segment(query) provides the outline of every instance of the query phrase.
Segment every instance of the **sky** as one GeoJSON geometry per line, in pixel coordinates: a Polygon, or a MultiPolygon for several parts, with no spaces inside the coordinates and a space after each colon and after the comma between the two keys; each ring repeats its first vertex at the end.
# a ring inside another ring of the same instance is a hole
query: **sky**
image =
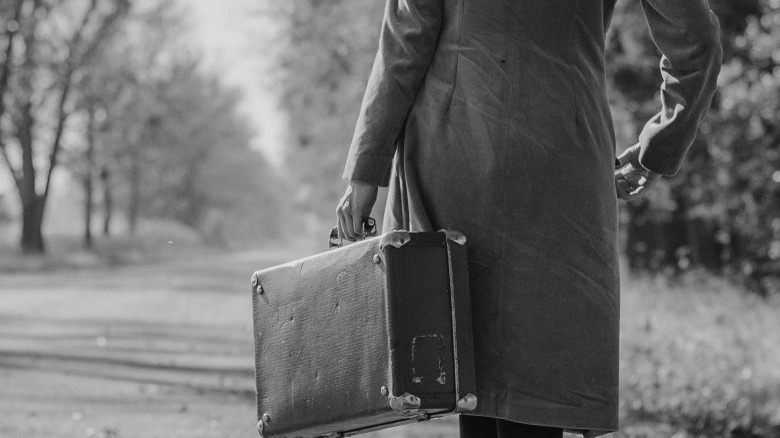
{"type": "Polygon", "coordinates": [[[258,134],[252,145],[263,152],[271,164],[278,166],[282,165],[283,149],[285,138],[285,119],[283,114],[278,108],[278,101],[272,90],[274,85],[268,79],[268,73],[273,67],[271,60],[264,56],[267,52],[263,47],[275,33],[273,23],[255,12],[260,2],[256,0],[178,0],[191,14],[192,43],[195,48],[202,49],[204,56],[204,68],[217,73],[227,85],[239,88],[245,99],[241,109],[251,122],[258,134]]]}

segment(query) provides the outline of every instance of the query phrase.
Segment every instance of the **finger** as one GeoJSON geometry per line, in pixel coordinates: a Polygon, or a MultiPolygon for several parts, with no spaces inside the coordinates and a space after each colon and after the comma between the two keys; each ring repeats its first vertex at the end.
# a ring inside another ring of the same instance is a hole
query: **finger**
{"type": "Polygon", "coordinates": [[[352,216],[352,224],[354,232],[356,236],[365,237],[364,229],[363,228],[363,224],[364,220],[362,214],[357,213],[352,216]]]}
{"type": "Polygon", "coordinates": [[[622,167],[629,163],[629,156],[630,152],[627,148],[625,151],[618,156],[616,158],[619,164],[618,167],[622,167]]]}
{"type": "Polygon", "coordinates": [[[637,190],[639,190],[638,186],[631,184],[625,181],[621,185],[621,189],[623,193],[623,198],[621,199],[628,200],[632,200],[636,198],[637,190]]]}
{"type": "Polygon", "coordinates": [[[337,226],[339,238],[344,239],[348,238],[347,237],[346,233],[344,231],[344,221],[343,216],[341,213],[341,208],[340,205],[337,211],[337,226]]]}
{"type": "Polygon", "coordinates": [[[352,225],[352,209],[350,203],[346,202],[342,207],[341,212],[343,220],[343,224],[344,230],[346,235],[349,240],[355,240],[356,236],[353,230],[352,225]]]}
{"type": "Polygon", "coordinates": [[[643,197],[650,188],[651,187],[649,187],[645,185],[638,185],[640,186],[636,186],[628,193],[627,200],[631,201],[639,199],[643,197]]]}
{"type": "Polygon", "coordinates": [[[346,193],[339,201],[336,210],[336,218],[337,222],[336,226],[339,239],[345,239],[346,235],[343,229],[343,217],[342,212],[343,206],[347,198],[346,193]]]}
{"type": "Polygon", "coordinates": [[[340,206],[338,210],[339,218],[339,228],[340,236],[344,239],[350,240],[354,240],[353,236],[350,231],[351,221],[351,217],[347,217],[349,210],[348,205],[345,200],[340,206]]]}
{"type": "Polygon", "coordinates": [[[617,175],[615,179],[616,188],[616,192],[619,199],[626,200],[628,199],[631,192],[631,188],[627,181],[621,175],[617,175]]]}
{"type": "Polygon", "coordinates": [[[632,199],[636,199],[642,197],[647,190],[648,189],[644,186],[639,186],[630,194],[631,198],[632,199]]]}
{"type": "Polygon", "coordinates": [[[642,197],[643,195],[641,190],[640,189],[636,189],[627,196],[626,200],[629,201],[633,201],[638,199],[642,197]]]}
{"type": "Polygon", "coordinates": [[[343,240],[347,239],[346,233],[344,232],[343,221],[344,220],[339,219],[337,224],[338,234],[339,238],[343,240]]]}
{"type": "Polygon", "coordinates": [[[620,163],[620,167],[624,166],[629,163],[638,158],[640,152],[640,148],[638,143],[624,150],[617,158],[620,163]]]}
{"type": "Polygon", "coordinates": [[[630,187],[637,187],[644,184],[646,180],[644,174],[636,169],[632,163],[620,169],[619,171],[630,187]]]}

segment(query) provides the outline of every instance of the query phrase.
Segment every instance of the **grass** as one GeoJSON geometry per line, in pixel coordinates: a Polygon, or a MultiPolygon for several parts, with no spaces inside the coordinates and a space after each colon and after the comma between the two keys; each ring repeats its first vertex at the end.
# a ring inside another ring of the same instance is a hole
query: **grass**
{"type": "Polygon", "coordinates": [[[738,291],[723,280],[695,278],[670,287],[663,281],[642,280],[628,283],[623,295],[621,372],[622,416],[627,435],[631,436],[649,425],[695,437],[780,437],[780,303],[777,297],[765,299],[738,291]]]}
{"type": "MultiPolygon", "coordinates": [[[[252,373],[253,356],[248,281],[251,271],[302,255],[296,250],[270,251],[177,258],[130,266],[37,271],[19,270],[0,274],[0,413],[0,438],[62,437],[137,438],[166,437],[256,437],[252,373]]],[[[740,292],[722,280],[696,279],[673,285],[647,278],[632,279],[625,276],[622,300],[621,400],[622,431],[613,437],[733,437],[780,438],[780,303],[778,298],[763,299],[740,292]]],[[[456,436],[457,424],[453,418],[383,431],[367,436],[373,438],[427,438],[456,436]]]]}
{"type": "Polygon", "coordinates": [[[194,229],[169,221],[145,219],[140,221],[137,232],[133,235],[126,233],[106,237],[96,233],[93,237],[93,247],[85,249],[82,235],[75,233],[49,233],[45,234],[46,251],[45,255],[24,255],[19,249],[19,228],[10,225],[0,226],[0,272],[34,272],[57,269],[94,269],[157,260],[164,260],[192,254],[201,254],[205,251],[201,238],[194,229]]]}

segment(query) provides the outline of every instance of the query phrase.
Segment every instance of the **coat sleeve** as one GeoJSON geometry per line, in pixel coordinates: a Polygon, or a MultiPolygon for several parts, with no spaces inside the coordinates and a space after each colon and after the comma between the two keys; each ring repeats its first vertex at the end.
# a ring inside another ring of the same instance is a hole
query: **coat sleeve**
{"type": "Polygon", "coordinates": [[[409,111],[424,77],[436,47],[442,19],[442,0],[387,0],[378,50],[365,93],[347,160],[344,174],[344,178],[387,187],[397,140],[409,111]]]}
{"type": "Polygon", "coordinates": [[[678,172],[687,151],[695,137],[699,126],[710,106],[712,97],[715,91],[722,58],[718,19],[711,11],[706,0],[640,0],[650,29],[652,38],[662,55],[660,66],[663,82],[661,89],[662,110],[646,123],[639,137],[640,151],[640,163],[649,170],[665,175],[673,175],[678,172]]]}

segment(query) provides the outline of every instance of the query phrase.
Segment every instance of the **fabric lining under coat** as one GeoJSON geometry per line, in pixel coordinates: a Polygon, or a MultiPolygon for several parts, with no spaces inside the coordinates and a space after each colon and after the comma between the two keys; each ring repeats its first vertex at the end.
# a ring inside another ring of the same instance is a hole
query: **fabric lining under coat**
{"type": "MultiPolygon", "coordinates": [[[[468,240],[479,405],[475,414],[523,423],[559,427],[595,436],[618,429],[618,387],[619,291],[617,247],[617,209],[613,175],[615,142],[606,89],[604,58],[605,35],[615,0],[388,0],[377,54],[347,160],[344,177],[389,188],[384,228],[423,231],[452,228],[464,231],[468,240]]],[[[661,65],[663,79],[661,112],[647,123],[639,138],[642,164],[658,173],[675,174],[711,101],[721,58],[717,20],[705,0],[641,0],[653,37],[664,56],[661,65]]]]}

